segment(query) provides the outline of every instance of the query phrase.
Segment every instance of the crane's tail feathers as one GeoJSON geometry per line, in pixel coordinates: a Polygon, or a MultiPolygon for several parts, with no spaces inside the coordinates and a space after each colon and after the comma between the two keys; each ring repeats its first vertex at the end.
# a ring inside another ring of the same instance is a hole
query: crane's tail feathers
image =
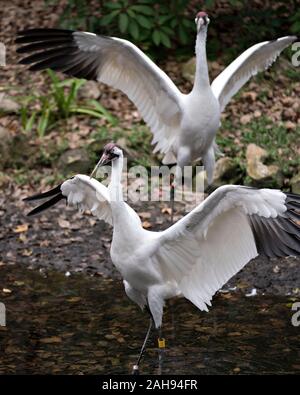
{"type": "Polygon", "coordinates": [[[61,184],[56,187],[46,192],[37,194],[34,195],[23,199],[23,201],[31,201],[43,199],[49,197],[51,197],[57,195],[61,193],[61,185],[63,184],[61,184]]]}
{"type": "Polygon", "coordinates": [[[27,216],[31,216],[39,213],[45,210],[54,205],[58,202],[63,199],[66,199],[66,197],[62,195],[61,191],[60,193],[45,202],[28,213],[27,216]]]}

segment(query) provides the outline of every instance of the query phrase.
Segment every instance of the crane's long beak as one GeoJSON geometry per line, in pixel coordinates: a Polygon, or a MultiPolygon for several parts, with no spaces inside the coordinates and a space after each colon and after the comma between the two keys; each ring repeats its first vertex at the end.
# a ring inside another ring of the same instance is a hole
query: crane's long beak
{"type": "Polygon", "coordinates": [[[108,163],[111,159],[109,155],[105,153],[104,152],[96,166],[95,167],[90,175],[90,177],[91,179],[96,172],[97,172],[98,168],[108,163]]]}

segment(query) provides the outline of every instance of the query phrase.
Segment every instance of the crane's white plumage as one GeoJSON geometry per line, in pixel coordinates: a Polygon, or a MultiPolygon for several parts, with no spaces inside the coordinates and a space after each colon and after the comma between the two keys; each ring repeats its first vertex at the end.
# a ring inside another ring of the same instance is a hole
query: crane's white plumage
{"type": "Polygon", "coordinates": [[[92,214],[108,223],[112,226],[112,217],[109,194],[107,188],[96,180],[84,175],[76,175],[76,176],[65,181],[61,186],[61,191],[63,196],[67,197],[68,204],[77,206],[80,211],[90,210],[92,214]]]}
{"type": "Polygon", "coordinates": [[[230,100],[252,76],[256,75],[259,72],[268,69],[275,61],[282,51],[295,41],[298,37],[294,36],[287,36],[271,41],[262,42],[252,46],[244,52],[227,67],[222,73],[218,75],[212,83],[211,86],[213,92],[219,101],[222,112],[230,100]]]}
{"type": "MultiPolygon", "coordinates": [[[[53,196],[51,200],[30,212],[34,215],[65,197],[70,204],[83,209],[87,208],[100,218],[112,224],[113,228],[113,236],[111,248],[112,261],[123,276],[125,289],[128,296],[141,307],[148,306],[157,327],[161,326],[164,302],[168,298],[181,294],[191,301],[201,310],[207,310],[213,295],[219,289],[248,262],[260,253],[270,257],[300,254],[300,196],[287,194],[277,190],[263,189],[259,190],[247,187],[231,185],[220,187],[191,212],[165,231],[151,232],[144,229],[137,214],[122,198],[122,188],[120,183],[123,159],[122,151],[118,148],[118,156],[111,156],[113,165],[111,182],[108,189],[96,180],[83,175],[77,175],[52,191],[26,199],[32,200],[53,196]]],[[[112,152],[107,150],[106,156],[112,152]]]]}
{"type": "Polygon", "coordinates": [[[73,76],[100,81],[123,91],[134,102],[153,134],[154,152],[159,151],[164,154],[164,164],[176,163],[181,168],[202,157],[209,184],[212,183],[216,148],[215,137],[220,124],[221,112],[230,99],[248,80],[251,76],[271,65],[282,50],[296,40],[295,36],[284,37],[277,40],[260,43],[248,49],[223,71],[210,86],[206,55],[206,37],[209,20],[206,13],[200,11],[196,18],[197,29],[196,52],[197,64],[194,88],[188,95],[182,94],[167,75],[131,42],[117,38],[102,36],[90,33],[56,29],[33,29],[20,32],[16,42],[23,45],[18,49],[19,53],[34,53],[20,61],[25,64],[32,64],[30,70],[39,70],[50,68],[73,76]]]}

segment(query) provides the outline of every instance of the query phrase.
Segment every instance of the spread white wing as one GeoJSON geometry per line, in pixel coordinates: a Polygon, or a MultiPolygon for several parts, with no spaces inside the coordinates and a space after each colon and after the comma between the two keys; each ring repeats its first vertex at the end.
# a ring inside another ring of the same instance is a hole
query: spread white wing
{"type": "Polygon", "coordinates": [[[96,180],[84,175],[78,174],[49,191],[31,196],[24,199],[24,201],[34,201],[49,198],[51,198],[29,212],[28,216],[37,214],[47,209],[63,199],[65,199],[69,205],[75,205],[80,210],[90,210],[92,214],[112,225],[112,215],[108,190],[105,186],[96,180]]]}
{"type": "Polygon", "coordinates": [[[61,186],[62,195],[65,196],[69,205],[77,206],[80,211],[89,210],[96,217],[112,225],[112,215],[108,190],[105,186],[96,180],[85,175],[76,175],[76,176],[65,181],[61,186]]]}
{"type": "Polygon", "coordinates": [[[176,281],[182,294],[196,305],[200,310],[206,310],[215,292],[219,289],[248,262],[259,254],[263,254],[270,257],[300,254],[300,226],[295,221],[300,221],[300,197],[275,190],[264,189],[258,190],[246,187],[234,186],[225,186],[219,188],[195,209],[167,230],[162,232],[158,249],[153,258],[160,268],[166,280],[176,281]]]}
{"type": "Polygon", "coordinates": [[[50,68],[57,71],[61,71],[69,75],[81,78],[91,79],[108,84],[124,92],[137,107],[145,121],[151,129],[154,135],[153,143],[157,145],[155,149],[165,153],[169,150],[176,138],[176,130],[180,127],[181,111],[181,93],[167,75],[138,48],[129,41],[112,37],[100,36],[92,33],[55,29],[34,29],[20,32],[16,42],[20,44],[27,44],[18,49],[19,53],[34,53],[20,61],[24,64],[33,64],[29,69],[34,70],[40,70],[50,68]]]}
{"type": "Polygon", "coordinates": [[[236,59],[221,73],[214,80],[211,85],[212,90],[214,94],[219,101],[222,112],[229,101],[251,77],[255,75],[259,72],[269,68],[279,55],[286,48],[298,38],[295,36],[287,36],[271,41],[261,42],[249,48],[236,59]]]}

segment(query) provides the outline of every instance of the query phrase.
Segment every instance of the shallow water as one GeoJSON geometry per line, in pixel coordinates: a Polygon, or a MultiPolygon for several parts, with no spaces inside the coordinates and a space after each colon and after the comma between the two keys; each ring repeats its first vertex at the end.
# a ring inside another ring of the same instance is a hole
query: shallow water
{"type": "MultiPolygon", "coordinates": [[[[0,266],[0,301],[5,303],[7,315],[7,327],[0,327],[0,373],[37,374],[128,374],[135,362],[148,325],[148,317],[127,299],[121,282],[79,274],[68,277],[58,272],[42,274],[17,265],[0,266]]],[[[199,312],[191,303],[183,299],[178,299],[168,304],[165,311],[163,332],[167,347],[164,353],[161,368],[161,374],[241,374],[300,373],[299,343],[300,327],[293,327],[291,323],[291,305],[293,301],[287,297],[277,297],[271,296],[247,298],[239,294],[220,294],[214,298],[210,313],[199,312]]],[[[159,373],[158,363],[157,334],[154,332],[141,365],[142,373],[159,373]]]]}

